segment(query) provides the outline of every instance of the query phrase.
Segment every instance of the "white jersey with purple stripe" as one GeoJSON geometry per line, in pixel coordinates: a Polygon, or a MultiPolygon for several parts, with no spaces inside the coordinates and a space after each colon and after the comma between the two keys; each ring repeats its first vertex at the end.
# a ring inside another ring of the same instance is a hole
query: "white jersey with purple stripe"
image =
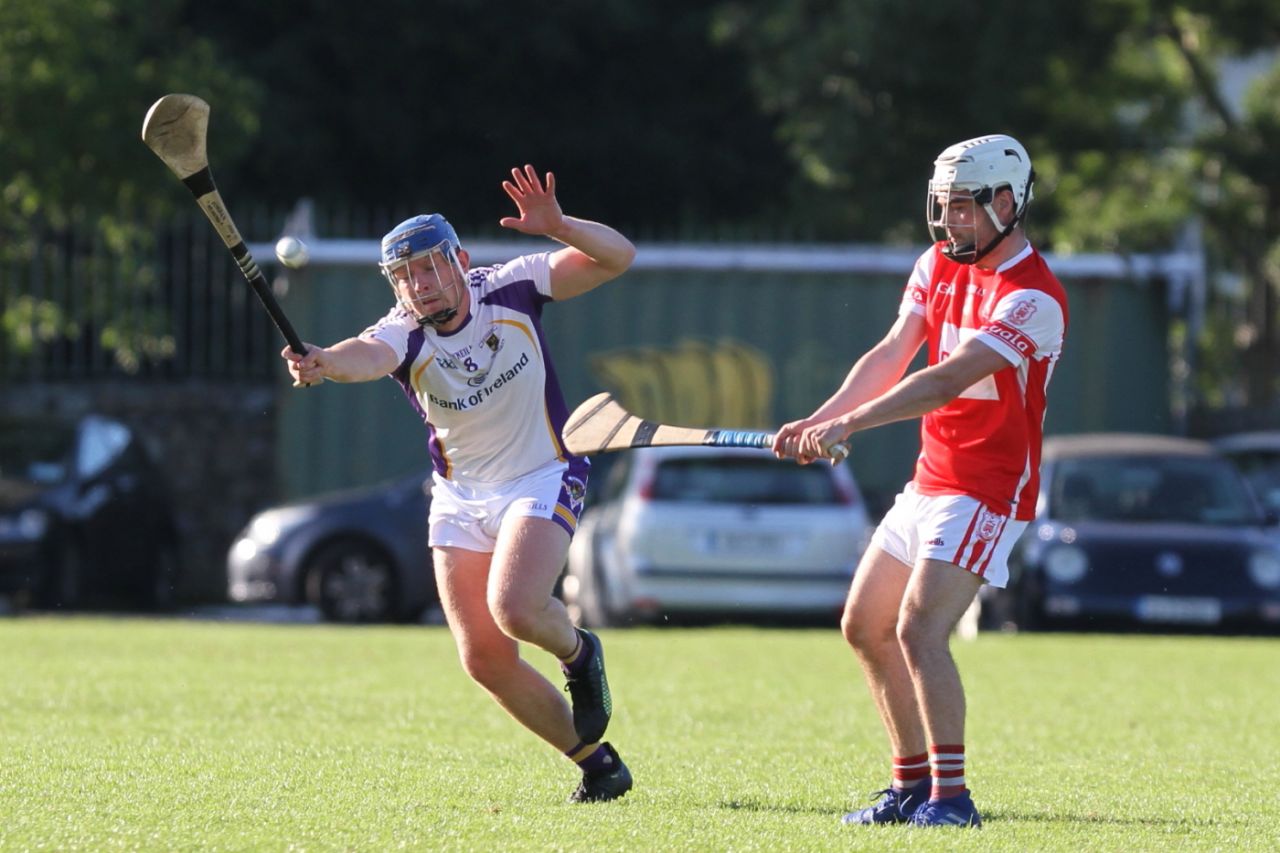
{"type": "Polygon", "coordinates": [[[398,305],[359,337],[386,342],[396,353],[400,361],[392,374],[428,427],[430,455],[435,471],[447,479],[466,484],[501,483],[559,461],[584,480],[590,463],[566,451],[560,433],[569,414],[550,359],[540,319],[543,306],[551,300],[549,252],[519,257],[501,266],[476,268],[469,271],[470,312],[461,327],[447,334],[419,324],[415,317],[398,305]]]}

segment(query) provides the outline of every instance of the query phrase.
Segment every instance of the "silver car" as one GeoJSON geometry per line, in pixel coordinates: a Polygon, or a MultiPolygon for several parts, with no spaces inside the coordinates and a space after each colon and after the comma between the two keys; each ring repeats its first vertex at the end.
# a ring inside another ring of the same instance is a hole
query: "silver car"
{"type": "Polygon", "coordinates": [[[570,551],[561,593],[572,615],[583,624],[601,626],[651,622],[682,615],[709,615],[723,617],[815,616],[834,620],[842,607],[853,573],[873,529],[849,464],[801,466],[775,459],[769,451],[735,448],[657,447],[633,451],[618,457],[606,475],[601,495],[584,513],[570,551]]]}

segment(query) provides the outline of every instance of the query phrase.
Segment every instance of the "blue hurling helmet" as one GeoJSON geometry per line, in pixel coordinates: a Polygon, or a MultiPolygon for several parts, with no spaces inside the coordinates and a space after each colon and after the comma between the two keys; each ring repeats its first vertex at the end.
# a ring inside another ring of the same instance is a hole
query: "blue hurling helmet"
{"type": "MultiPolygon", "coordinates": [[[[437,281],[442,282],[442,290],[455,289],[465,278],[457,253],[461,246],[456,232],[450,223],[440,214],[426,214],[412,217],[398,224],[381,239],[380,268],[400,298],[394,275],[396,270],[414,260],[439,252],[450,269],[444,270],[436,269],[437,281]],[[450,283],[444,286],[447,277],[450,283]]],[[[404,306],[416,314],[421,324],[439,325],[447,322],[456,315],[462,297],[459,293],[454,299],[454,305],[426,315],[419,314],[411,303],[404,306]]]]}

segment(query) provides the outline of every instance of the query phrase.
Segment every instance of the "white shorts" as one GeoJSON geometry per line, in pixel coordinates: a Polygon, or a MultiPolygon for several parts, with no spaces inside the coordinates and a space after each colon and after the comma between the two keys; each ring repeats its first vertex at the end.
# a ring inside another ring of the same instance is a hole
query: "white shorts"
{"type": "Polygon", "coordinates": [[[923,559],[938,560],[958,565],[983,579],[994,587],[1004,588],[1008,581],[1008,557],[1028,522],[1015,520],[990,510],[977,499],[964,495],[921,496],[910,482],[886,514],[872,537],[872,543],[896,559],[910,566],[923,559]]]}
{"type": "Polygon", "coordinates": [[[582,510],[586,479],[572,475],[564,463],[555,463],[516,479],[502,483],[471,487],[447,480],[434,472],[429,521],[429,546],[451,546],[486,553],[494,551],[500,527],[505,516],[547,518],[559,523],[572,537],[582,510]]]}

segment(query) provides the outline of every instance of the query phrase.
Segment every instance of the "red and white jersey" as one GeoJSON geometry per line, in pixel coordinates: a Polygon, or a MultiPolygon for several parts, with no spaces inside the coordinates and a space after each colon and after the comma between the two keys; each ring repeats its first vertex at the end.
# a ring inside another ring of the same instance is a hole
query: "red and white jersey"
{"type": "Polygon", "coordinates": [[[929,366],[939,363],[969,338],[976,338],[1007,359],[1009,366],[977,382],[952,401],[924,416],[921,429],[922,446],[913,480],[921,494],[966,494],[978,499],[994,511],[1021,520],[1033,519],[1039,484],[1040,461],[1047,388],[1063,346],[1068,313],[1065,291],[1039,253],[1029,246],[993,271],[947,260],[938,243],[920,256],[907,285],[899,314],[918,313],[926,322],[929,366]]]}

